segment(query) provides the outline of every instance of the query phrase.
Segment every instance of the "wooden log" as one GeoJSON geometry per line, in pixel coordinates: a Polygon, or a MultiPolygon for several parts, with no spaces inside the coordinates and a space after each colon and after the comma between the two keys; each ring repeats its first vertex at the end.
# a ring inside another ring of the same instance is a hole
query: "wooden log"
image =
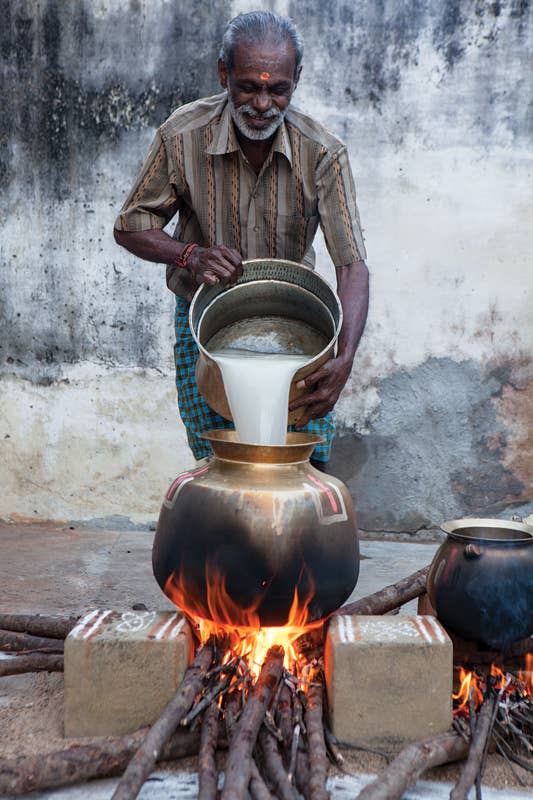
{"type": "Polygon", "coordinates": [[[0,650],[7,652],[18,652],[16,651],[35,652],[63,653],[64,649],[64,640],[60,639],[48,638],[0,629],[0,650]]]}
{"type": "MultiPolygon", "coordinates": [[[[228,741],[231,743],[235,734],[236,724],[241,708],[241,690],[235,690],[229,695],[224,712],[224,718],[226,726],[226,733],[228,741]]],[[[249,789],[250,794],[254,800],[273,800],[270,792],[255,762],[252,759],[249,789]]]]}
{"type": "Polygon", "coordinates": [[[291,691],[284,683],[279,694],[278,701],[275,711],[275,720],[283,739],[283,746],[286,752],[287,761],[290,756],[290,751],[293,733],[291,691]]]}
{"type": "Polygon", "coordinates": [[[259,733],[258,739],[264,759],[265,769],[267,779],[270,779],[273,785],[275,794],[280,800],[297,800],[297,796],[285,770],[275,737],[263,726],[259,733]]]}
{"type": "Polygon", "coordinates": [[[307,731],[307,735],[309,758],[309,771],[308,792],[309,800],[327,800],[329,796],[326,787],[326,782],[328,762],[324,734],[323,705],[323,696],[324,690],[322,669],[314,668],[308,676],[313,684],[309,686],[307,706],[305,710],[304,718],[307,731]]]}
{"type": "MultiPolygon", "coordinates": [[[[20,795],[33,791],[62,786],[98,778],[112,777],[123,772],[132,756],[144,739],[149,729],[145,727],[129,735],[120,737],[108,737],[98,742],[84,745],[74,745],[68,748],[50,753],[0,760],[0,795],[20,795]]],[[[161,752],[160,760],[172,760],[198,753],[200,738],[200,733],[179,730],[175,733],[161,752]]]]}
{"type": "Polygon", "coordinates": [[[282,647],[273,646],[268,652],[259,676],[248,697],[234,731],[226,764],[225,779],[222,795],[222,800],[244,800],[251,775],[252,754],[267,706],[280,680],[283,668],[284,651],[282,647]]]}
{"type": "Polygon", "coordinates": [[[62,655],[45,653],[28,653],[23,655],[18,655],[11,658],[0,659],[0,677],[10,675],[32,672],[46,671],[49,672],[59,672],[64,670],[64,659],[62,655]]]}
{"type": "Polygon", "coordinates": [[[405,747],[378,778],[363,788],[355,800],[400,800],[408,788],[414,784],[423,771],[429,768],[464,758],[468,754],[469,744],[454,731],[428,738],[405,747]]]}
{"type": "Polygon", "coordinates": [[[198,796],[199,800],[215,800],[217,792],[217,786],[216,749],[218,734],[219,709],[216,702],[212,702],[203,716],[201,732],[198,773],[199,775],[199,792],[198,796]]]}
{"type": "Polygon", "coordinates": [[[294,776],[296,786],[301,795],[307,798],[309,789],[309,758],[307,752],[298,749],[296,756],[294,776]]]}
{"type": "Polygon", "coordinates": [[[76,625],[81,615],[50,615],[50,616],[38,614],[0,614],[0,628],[11,631],[46,637],[64,639],[76,625]]]}
{"type": "Polygon", "coordinates": [[[142,744],[133,757],[112,796],[112,800],[132,800],[136,798],[144,782],[152,770],[165,744],[191,706],[195,697],[202,688],[204,679],[213,659],[213,646],[209,643],[198,650],[193,661],[187,670],[183,681],[178,691],[150,730],[142,744]]]}
{"type": "Polygon", "coordinates": [[[466,800],[468,794],[479,775],[485,747],[494,721],[493,714],[496,702],[496,696],[492,693],[486,697],[478,714],[472,741],[466,762],[462,770],[459,780],[452,790],[450,796],[450,800],[466,800]]]}
{"type": "Polygon", "coordinates": [[[416,598],[426,590],[426,581],[429,570],[429,565],[398,582],[388,586],[381,590],[342,607],[334,612],[334,615],[383,615],[416,598]]]}

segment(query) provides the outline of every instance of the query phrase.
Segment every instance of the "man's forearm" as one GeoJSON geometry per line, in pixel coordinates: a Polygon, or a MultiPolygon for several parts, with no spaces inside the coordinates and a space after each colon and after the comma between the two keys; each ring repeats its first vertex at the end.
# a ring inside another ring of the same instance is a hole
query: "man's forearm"
{"type": "Polygon", "coordinates": [[[367,318],[369,297],[369,273],[364,261],[359,261],[352,264],[336,268],[337,282],[337,291],[343,310],[343,323],[338,342],[338,353],[337,357],[351,367],[358,345],[363,333],[367,318]]]}
{"type": "Polygon", "coordinates": [[[127,250],[142,259],[154,262],[170,264],[175,262],[186,244],[177,241],[160,229],[155,229],[144,231],[134,231],[128,232],[115,229],[114,232],[115,241],[127,250]]]}
{"type": "MultiPolygon", "coordinates": [[[[239,253],[235,250],[222,245],[207,248],[196,245],[187,255],[187,271],[193,276],[197,283],[205,283],[212,285],[220,282],[224,285],[232,285],[242,274],[242,259],[239,253]]],[[[143,259],[154,262],[170,264],[174,264],[187,245],[172,238],[162,230],[157,229],[135,232],[126,232],[115,229],[114,234],[116,242],[135,255],[143,259]]]]}

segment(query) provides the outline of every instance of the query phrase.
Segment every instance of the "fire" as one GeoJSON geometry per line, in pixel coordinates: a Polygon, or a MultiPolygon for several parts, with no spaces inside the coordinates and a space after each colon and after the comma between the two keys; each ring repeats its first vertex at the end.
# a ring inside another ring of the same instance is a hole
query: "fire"
{"type": "Polygon", "coordinates": [[[530,695],[533,695],[533,653],[528,653],[525,657],[525,666],[524,671],[520,670],[518,674],[519,679],[524,683],[525,688],[525,692],[530,695]]]}
{"type": "Polygon", "coordinates": [[[483,701],[483,693],[480,688],[477,675],[473,672],[468,672],[462,667],[460,667],[459,679],[460,683],[460,687],[457,694],[452,694],[453,700],[459,701],[454,711],[454,716],[469,716],[469,700],[471,692],[475,710],[479,707],[483,701]]]}
{"type": "Polygon", "coordinates": [[[495,664],[491,664],[489,678],[475,672],[466,670],[462,667],[459,668],[459,679],[460,687],[457,693],[452,695],[454,702],[454,716],[469,716],[469,700],[471,693],[474,708],[477,712],[483,701],[488,681],[494,690],[505,698],[513,694],[519,697],[526,697],[533,696],[533,652],[525,656],[524,670],[519,670],[517,674],[505,673],[495,664]]]}
{"type": "Polygon", "coordinates": [[[227,658],[237,655],[245,659],[251,672],[257,676],[270,647],[280,644],[285,650],[285,667],[296,673],[300,672],[301,660],[295,647],[296,640],[303,635],[322,626],[323,620],[309,622],[309,605],[315,592],[311,580],[309,591],[302,597],[296,586],[286,625],[273,627],[261,627],[258,610],[261,600],[261,594],[247,607],[240,606],[228,593],[224,576],[217,568],[206,564],[206,581],[207,595],[205,604],[188,586],[184,576],[172,573],[166,581],[164,592],[193,622],[202,644],[212,636],[216,637],[227,651],[227,658]]]}

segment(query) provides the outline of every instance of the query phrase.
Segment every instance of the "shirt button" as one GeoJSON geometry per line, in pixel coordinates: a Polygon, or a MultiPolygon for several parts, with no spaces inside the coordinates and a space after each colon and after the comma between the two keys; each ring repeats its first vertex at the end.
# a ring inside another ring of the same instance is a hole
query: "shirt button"
{"type": "Polygon", "coordinates": [[[259,232],[260,228],[260,227],[256,225],[256,227],[255,225],[253,229],[254,231],[255,232],[259,232]]]}

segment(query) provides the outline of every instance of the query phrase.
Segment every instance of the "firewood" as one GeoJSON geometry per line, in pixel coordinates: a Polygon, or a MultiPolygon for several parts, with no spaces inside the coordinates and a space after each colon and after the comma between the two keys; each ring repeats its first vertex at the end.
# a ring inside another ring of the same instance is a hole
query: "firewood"
{"type": "Polygon", "coordinates": [[[309,686],[307,706],[304,717],[307,730],[307,736],[309,756],[309,779],[308,788],[310,800],[326,800],[329,796],[326,787],[327,768],[328,764],[324,732],[323,707],[323,694],[324,690],[322,669],[314,668],[310,674],[311,685],[309,686]]]}
{"type": "Polygon", "coordinates": [[[272,734],[263,726],[259,733],[258,739],[264,759],[266,775],[271,780],[274,787],[275,795],[281,800],[296,800],[297,797],[284,768],[282,758],[279,752],[276,740],[272,734]]]}
{"type": "Polygon", "coordinates": [[[136,798],[144,782],[152,770],[165,744],[191,706],[197,693],[202,689],[204,679],[213,659],[213,646],[209,643],[198,650],[193,661],[187,670],[183,681],[177,693],[154,724],[130,762],[112,797],[112,800],[132,800],[136,798]]]}
{"type": "Polygon", "coordinates": [[[46,637],[64,639],[76,625],[80,617],[79,615],[57,615],[49,616],[37,614],[0,614],[0,628],[11,631],[46,637]]]}
{"type": "Polygon", "coordinates": [[[288,756],[290,750],[293,732],[292,719],[292,713],[291,692],[287,685],[283,684],[278,697],[278,701],[275,710],[275,721],[281,733],[285,750],[288,756]]]}
{"type": "MultiPolygon", "coordinates": [[[[224,716],[226,727],[227,738],[231,746],[236,730],[236,724],[241,708],[241,692],[235,689],[229,696],[225,707],[224,716]]],[[[254,760],[251,760],[251,768],[249,790],[251,797],[255,800],[273,800],[270,792],[254,760]]]]}
{"type": "Polygon", "coordinates": [[[308,798],[309,786],[309,758],[307,753],[301,750],[298,750],[296,755],[294,775],[296,786],[301,795],[308,798]]]}
{"type": "MultiPolygon", "coordinates": [[[[33,791],[62,786],[98,778],[112,777],[123,772],[132,756],[144,739],[149,729],[145,727],[129,735],[120,737],[108,737],[97,742],[83,745],[74,745],[62,750],[50,753],[0,760],[0,796],[9,795],[20,795],[33,791]]],[[[198,753],[200,734],[180,730],[173,735],[162,751],[160,760],[172,760],[198,753]]]]}
{"type": "Polygon", "coordinates": [[[426,590],[426,581],[430,566],[428,566],[410,575],[398,582],[388,586],[381,590],[342,607],[333,613],[335,615],[383,615],[417,597],[426,590]]]}
{"type": "Polygon", "coordinates": [[[469,744],[454,731],[428,738],[405,747],[378,778],[363,788],[355,800],[400,800],[406,790],[415,783],[422,772],[432,767],[459,760],[465,757],[468,752],[469,744]]]}
{"type": "Polygon", "coordinates": [[[217,776],[216,759],[215,757],[218,733],[219,708],[216,702],[212,702],[203,717],[201,730],[201,734],[198,771],[199,775],[199,800],[215,800],[217,791],[217,776]]]}
{"type": "Polygon", "coordinates": [[[61,639],[47,638],[0,629],[0,650],[8,652],[19,651],[24,651],[56,653],[63,653],[64,649],[64,641],[61,639]]]}
{"type": "Polygon", "coordinates": [[[485,748],[494,721],[493,713],[496,702],[496,696],[490,693],[485,699],[477,717],[476,725],[467,759],[460,776],[459,780],[453,789],[450,795],[450,800],[466,800],[468,794],[470,789],[474,784],[479,774],[485,748]]]}
{"type": "Polygon", "coordinates": [[[32,672],[37,672],[41,671],[54,672],[63,671],[64,667],[64,660],[63,655],[44,653],[25,653],[27,654],[14,656],[12,658],[0,659],[0,677],[10,675],[32,672]]]}
{"type": "Polygon", "coordinates": [[[259,676],[248,697],[234,731],[227,760],[222,800],[244,800],[250,779],[252,759],[252,754],[267,706],[280,680],[283,668],[284,651],[282,647],[274,646],[268,652],[259,676]]]}
{"type": "Polygon", "coordinates": [[[258,767],[253,758],[251,761],[251,771],[249,787],[249,792],[253,800],[274,800],[274,799],[262,777],[258,767]]]}

